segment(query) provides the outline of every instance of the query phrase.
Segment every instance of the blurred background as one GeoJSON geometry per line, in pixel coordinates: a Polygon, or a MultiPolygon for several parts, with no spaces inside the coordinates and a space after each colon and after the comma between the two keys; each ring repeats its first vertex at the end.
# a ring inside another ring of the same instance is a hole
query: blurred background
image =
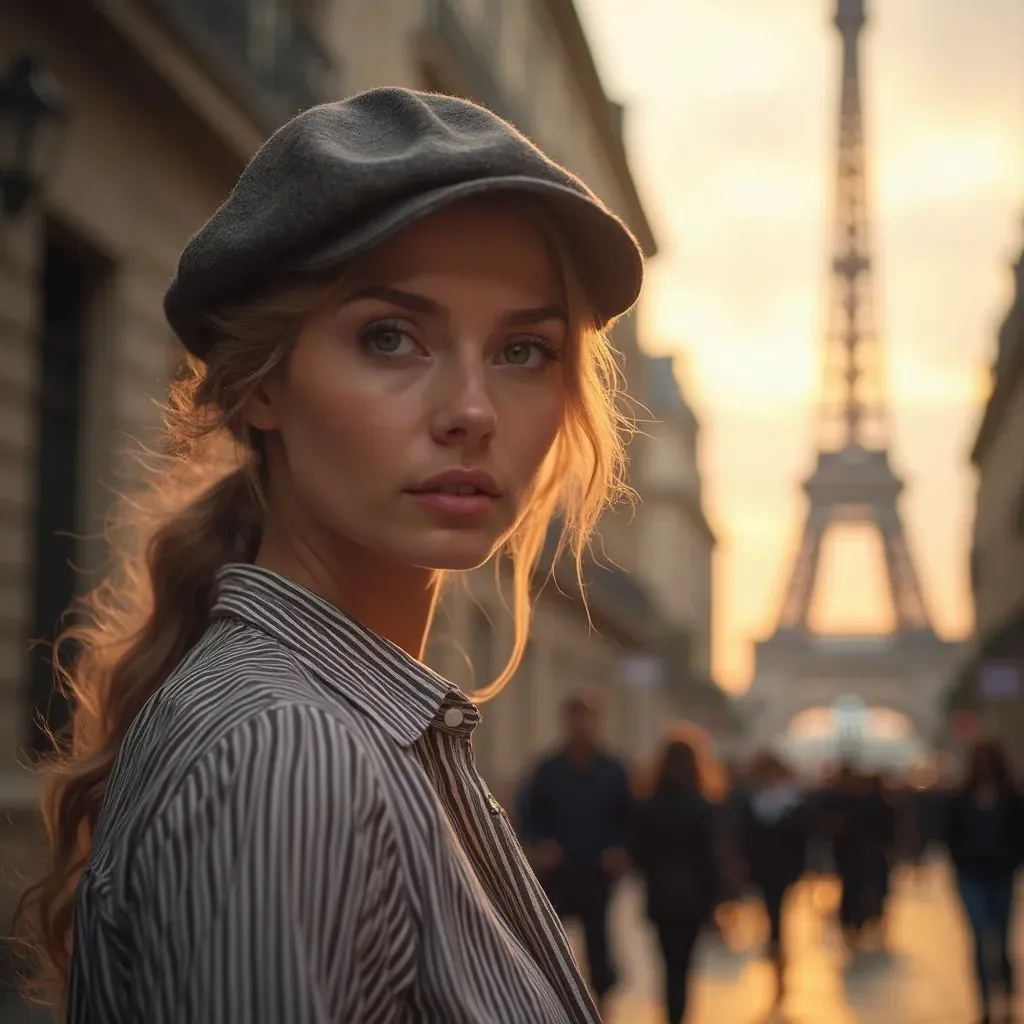
{"type": "MultiPolygon", "coordinates": [[[[516,679],[484,710],[476,761],[495,793],[509,806],[537,759],[564,740],[563,703],[584,687],[601,709],[602,742],[636,770],[650,757],[668,721],[689,721],[735,777],[755,753],[771,748],[815,787],[840,761],[886,777],[893,792],[921,792],[952,784],[975,737],[998,736],[1018,771],[1024,768],[1024,7],[1020,0],[873,0],[859,25],[860,2],[807,0],[3,0],[0,6],[0,921],[8,922],[20,876],[40,856],[36,782],[27,765],[66,716],[43,648],[63,610],[104,565],[103,522],[111,501],[136,479],[135,441],[152,439],[165,384],[181,357],[161,314],[161,298],[184,242],[218,206],[261,139],[295,111],[372,86],[399,85],[466,95],[499,113],[580,177],[628,221],[649,256],[650,281],[640,308],[614,331],[639,429],[628,450],[637,507],[610,510],[585,566],[586,607],[570,567],[556,563],[538,595],[533,637],[516,679]]],[[[890,959],[852,979],[826,936],[831,893],[825,876],[793,913],[806,1021],[971,1022],[966,933],[940,856],[931,873],[895,893],[890,959]]],[[[450,592],[431,645],[430,664],[467,690],[490,680],[512,643],[498,578],[483,570],[450,592]]],[[[659,1021],[657,967],[630,882],[611,908],[620,979],[613,1020],[659,1021]]],[[[701,962],[696,1020],[753,1021],[767,983],[755,961],[721,943],[701,962]]],[[[0,1020],[21,1020],[12,998],[0,1020]]]]}

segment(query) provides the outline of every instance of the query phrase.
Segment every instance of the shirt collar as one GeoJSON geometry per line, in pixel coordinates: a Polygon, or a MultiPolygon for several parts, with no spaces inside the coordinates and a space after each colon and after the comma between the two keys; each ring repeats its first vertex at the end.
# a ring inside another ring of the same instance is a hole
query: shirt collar
{"type": "Polygon", "coordinates": [[[415,743],[431,725],[446,732],[469,735],[480,720],[478,708],[455,686],[382,637],[299,584],[267,569],[234,562],[223,567],[218,575],[218,596],[211,615],[215,618],[237,617],[281,642],[315,676],[385,728],[403,747],[415,743]]]}

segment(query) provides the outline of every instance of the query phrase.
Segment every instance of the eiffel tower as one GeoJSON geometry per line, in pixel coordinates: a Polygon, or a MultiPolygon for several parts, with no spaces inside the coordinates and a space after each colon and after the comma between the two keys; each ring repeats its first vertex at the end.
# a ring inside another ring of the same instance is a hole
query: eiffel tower
{"type": "Polygon", "coordinates": [[[810,707],[833,707],[850,698],[867,707],[887,707],[907,715],[923,739],[931,740],[941,724],[940,697],[950,670],[953,645],[938,639],[933,629],[897,502],[904,485],[890,464],[882,354],[874,310],[865,146],[860,85],[860,40],[866,21],[865,0],[838,0],[834,22],[843,43],[832,257],[828,275],[821,391],[816,416],[816,467],[802,485],[807,497],[806,518],[772,637],[757,644],[754,682],[742,702],[748,722],[747,742],[753,749],[780,737],[795,714],[810,707]],[[813,631],[808,617],[819,577],[822,541],[840,523],[866,524],[879,535],[884,553],[884,568],[895,619],[893,631],[884,634],[820,635],[813,631]]]}

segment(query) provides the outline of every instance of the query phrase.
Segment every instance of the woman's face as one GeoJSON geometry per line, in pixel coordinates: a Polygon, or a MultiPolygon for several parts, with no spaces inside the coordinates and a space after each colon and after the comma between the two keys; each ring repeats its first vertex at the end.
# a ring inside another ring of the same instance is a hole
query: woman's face
{"type": "Polygon", "coordinates": [[[563,351],[568,342],[564,292],[560,276],[537,227],[522,211],[508,206],[474,203],[455,206],[414,224],[354,265],[331,300],[309,317],[285,366],[267,381],[248,410],[251,424],[267,432],[270,503],[277,530],[320,535],[428,569],[468,569],[484,563],[521,514],[533,481],[562,426],[565,398],[563,351]]]}

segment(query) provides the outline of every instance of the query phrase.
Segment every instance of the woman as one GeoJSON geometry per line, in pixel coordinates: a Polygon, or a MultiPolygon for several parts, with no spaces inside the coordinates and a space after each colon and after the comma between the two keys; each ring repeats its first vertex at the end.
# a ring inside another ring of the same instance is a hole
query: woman
{"type": "Polygon", "coordinates": [[[776,983],[775,1003],[780,1005],[785,995],[785,958],[782,937],[783,909],[788,893],[804,872],[811,829],[810,810],[804,794],[787,765],[773,753],[765,752],[756,759],[753,769],[754,784],[745,807],[742,844],[751,882],[760,890],[769,922],[768,954],[774,971],[776,983]]]}
{"type": "Polygon", "coordinates": [[[951,797],[945,827],[945,838],[955,870],[960,895],[974,939],[975,969],[984,1022],[990,1021],[993,993],[987,957],[990,939],[999,973],[998,981],[1009,1003],[1014,993],[1014,980],[1009,948],[1009,936],[1015,875],[1024,857],[1024,806],[1014,783],[1004,751],[995,741],[979,741],[972,747],[966,779],[960,789],[951,797]]]}
{"type": "Polygon", "coordinates": [[[718,878],[715,856],[716,843],[715,814],[708,796],[709,779],[691,731],[676,729],[667,736],[656,762],[651,793],[638,807],[634,835],[634,860],[646,880],[647,914],[656,928],[663,961],[666,1011],[669,1024],[681,1024],[686,1016],[691,965],[696,942],[717,900],[718,878]]]}
{"type": "Polygon", "coordinates": [[[256,154],[227,201],[186,247],[164,304],[168,320],[200,366],[175,392],[167,446],[173,455],[139,505],[152,511],[137,564],[127,543],[118,550],[122,568],[90,596],[68,680],[76,711],[70,750],[56,766],[45,806],[54,866],[23,902],[23,920],[34,925],[43,965],[73,1024],[260,1024],[342,1021],[591,1022],[598,1018],[565,939],[501,810],[472,766],[476,704],[421,663],[422,652],[443,581],[502,552],[511,557],[516,621],[513,657],[480,699],[496,693],[513,672],[528,637],[530,577],[554,512],[562,512],[565,544],[578,556],[605,503],[619,494],[622,460],[612,351],[602,331],[638,298],[643,262],[632,234],[582,185],[494,115],[464,100],[383,88],[307,111],[284,126],[256,154]]]}

